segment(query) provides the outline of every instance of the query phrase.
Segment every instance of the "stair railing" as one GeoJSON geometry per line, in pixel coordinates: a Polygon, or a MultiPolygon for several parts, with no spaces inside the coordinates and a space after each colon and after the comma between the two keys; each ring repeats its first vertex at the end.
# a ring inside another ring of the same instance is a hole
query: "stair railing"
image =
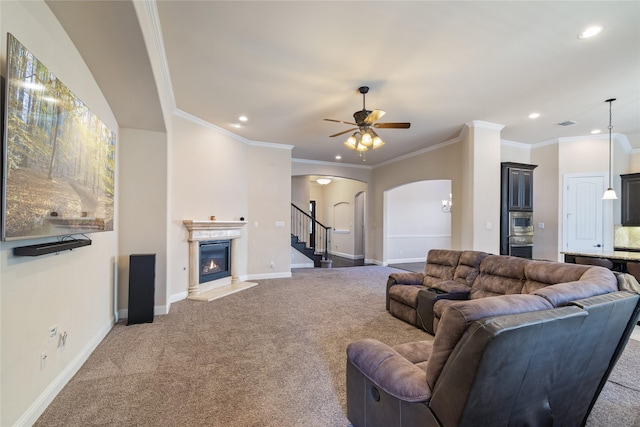
{"type": "Polygon", "coordinates": [[[330,227],[325,226],[310,215],[292,203],[291,206],[291,234],[299,239],[298,240],[305,243],[307,247],[314,249],[315,253],[321,253],[324,261],[328,259],[328,250],[330,246],[330,227]]]}

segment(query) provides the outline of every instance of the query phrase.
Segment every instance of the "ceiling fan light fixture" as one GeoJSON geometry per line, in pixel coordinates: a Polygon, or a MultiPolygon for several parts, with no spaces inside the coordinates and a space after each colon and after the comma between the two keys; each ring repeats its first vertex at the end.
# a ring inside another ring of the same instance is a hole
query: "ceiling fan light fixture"
{"type": "Polygon", "coordinates": [[[372,148],[375,149],[376,149],[384,145],[385,144],[383,140],[378,136],[375,136],[373,139],[372,144],[372,148]]]}
{"type": "Polygon", "coordinates": [[[358,144],[355,149],[360,152],[364,152],[368,150],[368,147],[362,144],[358,144]]]}
{"type": "Polygon", "coordinates": [[[351,149],[356,149],[357,140],[355,134],[354,134],[348,138],[344,143],[345,146],[351,149]]]}
{"type": "Polygon", "coordinates": [[[364,131],[362,134],[360,143],[366,147],[368,147],[372,145],[373,143],[373,139],[371,134],[370,131],[364,131]]]}

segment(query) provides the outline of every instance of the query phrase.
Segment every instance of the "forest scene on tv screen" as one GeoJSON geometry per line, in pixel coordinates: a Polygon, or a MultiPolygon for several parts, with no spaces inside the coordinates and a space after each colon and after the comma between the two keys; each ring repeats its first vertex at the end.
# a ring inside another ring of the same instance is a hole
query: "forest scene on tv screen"
{"type": "Polygon", "coordinates": [[[106,127],[104,123],[28,50],[10,34],[8,35],[5,124],[5,138],[3,196],[3,239],[8,240],[113,230],[114,204],[115,134],[106,127]]]}

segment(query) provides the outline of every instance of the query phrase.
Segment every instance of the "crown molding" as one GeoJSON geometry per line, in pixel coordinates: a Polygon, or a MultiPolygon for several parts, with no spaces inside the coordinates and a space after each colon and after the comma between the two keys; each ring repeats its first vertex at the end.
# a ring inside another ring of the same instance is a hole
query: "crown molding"
{"type": "Polygon", "coordinates": [[[165,89],[167,98],[170,104],[171,111],[176,109],[176,103],[174,95],[166,53],[164,46],[162,33],[156,0],[143,0],[142,3],[143,9],[150,25],[150,30],[152,34],[152,42],[160,63],[160,72],[163,85],[165,89]]]}
{"type": "Polygon", "coordinates": [[[310,164],[327,166],[344,167],[359,169],[363,169],[370,170],[374,168],[373,166],[365,165],[348,164],[348,163],[333,162],[310,160],[306,159],[292,158],[292,163],[310,164]]]}
{"type": "Polygon", "coordinates": [[[252,141],[248,140],[248,145],[261,147],[279,149],[291,150],[295,147],[292,145],[284,144],[267,142],[257,141],[252,141]]]}
{"type": "Polygon", "coordinates": [[[523,149],[531,150],[532,146],[532,144],[523,143],[514,141],[501,139],[500,141],[501,145],[506,146],[523,149]]]}
{"type": "Polygon", "coordinates": [[[500,131],[506,126],[504,125],[499,124],[478,120],[474,120],[472,121],[464,123],[467,127],[472,128],[481,128],[493,130],[500,131]]]}
{"type": "Polygon", "coordinates": [[[428,152],[434,151],[453,144],[461,142],[463,138],[462,137],[463,131],[460,135],[447,141],[410,153],[382,162],[373,166],[374,169],[380,167],[388,165],[393,163],[411,158],[428,152]]]}

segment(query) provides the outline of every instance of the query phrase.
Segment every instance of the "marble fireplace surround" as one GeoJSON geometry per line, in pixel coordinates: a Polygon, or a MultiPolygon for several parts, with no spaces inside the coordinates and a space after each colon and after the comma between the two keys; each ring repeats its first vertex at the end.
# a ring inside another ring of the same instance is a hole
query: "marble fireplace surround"
{"type": "Polygon", "coordinates": [[[210,301],[239,291],[257,285],[257,283],[247,282],[240,282],[237,271],[238,257],[236,240],[242,237],[242,228],[247,225],[245,221],[192,220],[183,220],[189,234],[188,238],[189,244],[189,276],[188,299],[204,301],[210,301]],[[204,283],[199,283],[200,262],[199,247],[201,241],[214,241],[217,240],[230,240],[231,276],[231,284],[228,283],[228,277],[204,283]]]}

